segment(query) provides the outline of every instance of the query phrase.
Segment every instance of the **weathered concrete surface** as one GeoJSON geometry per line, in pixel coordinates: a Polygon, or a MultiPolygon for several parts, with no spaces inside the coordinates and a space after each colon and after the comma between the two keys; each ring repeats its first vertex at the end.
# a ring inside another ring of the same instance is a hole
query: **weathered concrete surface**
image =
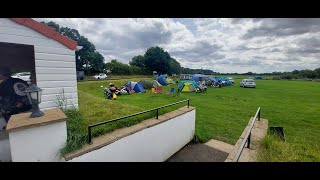
{"type": "Polygon", "coordinates": [[[166,162],[224,162],[228,155],[228,153],[221,151],[201,143],[196,144],[190,143],[183,148],[168,159],[166,162]]]}
{"type": "MultiPolygon", "coordinates": [[[[249,122],[236,144],[232,145],[224,142],[212,139],[204,144],[189,144],[179,151],[174,155],[167,160],[167,162],[227,162],[232,162],[234,157],[240,146],[248,130],[253,119],[253,116],[249,122]]],[[[250,148],[244,148],[238,162],[256,162],[257,149],[259,148],[259,141],[266,135],[268,128],[268,120],[264,119],[259,120],[261,121],[256,120],[256,121],[251,132],[251,143],[250,148]]]]}
{"type": "MultiPolygon", "coordinates": [[[[259,147],[259,143],[263,137],[267,134],[268,126],[268,120],[266,119],[262,119],[261,117],[260,121],[256,120],[256,121],[251,132],[251,142],[250,149],[246,148],[245,147],[240,157],[239,162],[252,162],[256,161],[256,158],[257,150],[259,147]]],[[[234,147],[234,149],[229,155],[225,162],[233,162],[235,156],[248,130],[253,119],[253,117],[252,116],[248,124],[239,139],[236,143],[234,147]]]]}
{"type": "Polygon", "coordinates": [[[229,154],[233,151],[234,147],[233,145],[220,141],[212,139],[206,143],[204,144],[206,145],[221,151],[225,152],[229,154]]]}
{"type": "Polygon", "coordinates": [[[58,122],[67,121],[67,117],[66,116],[61,110],[57,108],[55,108],[51,109],[42,111],[46,114],[43,116],[39,117],[30,119],[30,116],[31,112],[22,113],[14,115],[11,116],[10,120],[7,125],[6,130],[9,132],[22,129],[25,128],[35,127],[58,122]]]}

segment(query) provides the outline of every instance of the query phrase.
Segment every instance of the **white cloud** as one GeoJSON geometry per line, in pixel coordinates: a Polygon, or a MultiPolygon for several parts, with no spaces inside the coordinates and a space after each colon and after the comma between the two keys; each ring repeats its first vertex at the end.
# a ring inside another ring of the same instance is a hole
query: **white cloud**
{"type": "Polygon", "coordinates": [[[38,21],[53,21],[61,25],[76,29],[93,43],[98,51],[103,54],[106,60],[117,59],[124,63],[128,63],[134,55],[142,55],[149,47],[156,46],[160,46],[185,67],[210,69],[214,71],[225,72],[258,72],[291,71],[295,69],[314,69],[320,66],[319,56],[320,44],[320,19],[228,19],[224,18],[214,19],[161,19],[145,18],[139,19],[107,18],[39,18],[33,18],[38,21]]]}

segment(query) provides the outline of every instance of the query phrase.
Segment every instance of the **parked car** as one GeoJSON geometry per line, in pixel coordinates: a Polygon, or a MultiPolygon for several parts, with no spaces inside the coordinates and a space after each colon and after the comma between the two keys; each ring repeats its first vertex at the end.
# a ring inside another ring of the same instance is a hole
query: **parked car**
{"type": "Polygon", "coordinates": [[[84,71],[77,71],[77,80],[84,80],[85,74],[84,76],[84,71]]]}
{"type": "Polygon", "coordinates": [[[107,77],[108,76],[104,73],[99,73],[101,74],[97,74],[93,76],[95,80],[96,79],[106,79],[107,77]]]}
{"type": "Polygon", "coordinates": [[[11,77],[16,78],[22,79],[23,80],[29,83],[30,83],[31,79],[30,80],[31,74],[30,72],[19,72],[21,73],[16,73],[11,76],[11,77]]]}
{"type": "Polygon", "coordinates": [[[255,88],[256,86],[256,84],[254,80],[252,79],[243,79],[240,83],[240,87],[246,88],[244,87],[251,87],[255,88]]]}

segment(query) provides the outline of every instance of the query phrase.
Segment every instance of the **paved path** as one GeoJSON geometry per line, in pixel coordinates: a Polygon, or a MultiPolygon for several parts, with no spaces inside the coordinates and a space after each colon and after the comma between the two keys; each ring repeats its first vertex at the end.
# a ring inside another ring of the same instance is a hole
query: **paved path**
{"type": "MultiPolygon", "coordinates": [[[[232,162],[235,155],[239,147],[243,140],[243,138],[247,132],[249,128],[250,123],[253,119],[252,117],[250,121],[237,142],[236,145],[227,144],[227,143],[216,140],[213,139],[204,144],[200,143],[196,144],[190,143],[183,148],[167,160],[166,162],[232,162]]],[[[261,119],[261,121],[256,121],[254,126],[252,130],[251,139],[251,144],[250,148],[244,148],[239,160],[239,162],[255,162],[256,158],[259,141],[267,134],[268,126],[268,119],[261,119]]]]}
{"type": "Polygon", "coordinates": [[[190,143],[183,148],[167,160],[166,162],[223,162],[227,159],[228,153],[218,150],[201,143],[196,144],[190,143]]]}

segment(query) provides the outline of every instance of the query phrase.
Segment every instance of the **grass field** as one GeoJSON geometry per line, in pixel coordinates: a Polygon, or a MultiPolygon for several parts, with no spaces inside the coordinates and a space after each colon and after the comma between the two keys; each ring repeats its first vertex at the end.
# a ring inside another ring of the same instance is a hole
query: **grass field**
{"type": "MultiPolygon", "coordinates": [[[[104,99],[101,86],[108,86],[109,82],[114,82],[117,87],[123,84],[128,80],[84,81],[78,83],[79,103],[80,111],[81,115],[73,112],[66,113],[69,118],[68,127],[68,144],[63,152],[69,152],[80,147],[86,141],[87,125],[111,119],[175,102],[189,98],[190,100],[190,105],[196,107],[196,134],[202,142],[206,142],[212,138],[232,144],[236,142],[250,119],[255,113],[258,107],[261,107],[261,117],[269,120],[269,126],[284,126],[286,137],[286,142],[273,143],[276,139],[267,137],[260,152],[259,161],[320,161],[320,139],[320,123],[319,119],[320,115],[320,82],[298,81],[256,80],[257,88],[240,88],[239,83],[240,79],[235,78],[235,86],[219,88],[208,88],[207,92],[203,93],[182,93],[178,96],[169,96],[165,94],[152,94],[150,90],[146,93],[119,96],[115,101],[104,99]]],[[[139,122],[141,119],[151,117],[153,114],[146,114],[135,118],[97,128],[93,130],[94,137],[122,126],[127,126],[139,122]]],[[[165,109],[162,113],[181,107],[183,105],[179,105],[165,109]]],[[[164,91],[168,90],[171,87],[164,87],[164,91]]],[[[176,89],[178,85],[170,85],[176,89]]],[[[139,81],[139,78],[132,80],[139,81]]]]}

